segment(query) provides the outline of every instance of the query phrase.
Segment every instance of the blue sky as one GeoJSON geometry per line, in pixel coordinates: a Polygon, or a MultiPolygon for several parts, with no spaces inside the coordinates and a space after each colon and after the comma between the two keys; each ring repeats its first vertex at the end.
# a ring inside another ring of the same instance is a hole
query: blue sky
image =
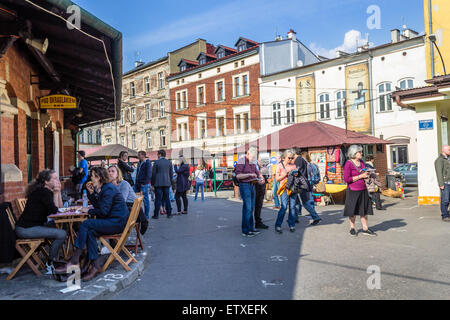
{"type": "Polygon", "coordinates": [[[425,29],[424,24],[423,0],[267,0],[191,1],[167,0],[163,1],[145,0],[72,0],[77,4],[123,33],[123,67],[125,72],[133,68],[136,52],[143,61],[148,62],[164,56],[168,53],[196,40],[202,38],[215,45],[221,44],[229,46],[233,46],[237,39],[241,36],[260,42],[273,40],[277,32],[285,37],[290,28],[295,30],[299,39],[316,53],[331,57],[336,48],[349,52],[355,51],[356,41],[364,42],[368,33],[371,44],[378,45],[390,42],[390,29],[401,28],[403,20],[407,27],[423,33],[425,29]],[[381,29],[368,30],[367,23],[369,16],[367,10],[370,5],[378,5],[381,13],[381,29]]]}

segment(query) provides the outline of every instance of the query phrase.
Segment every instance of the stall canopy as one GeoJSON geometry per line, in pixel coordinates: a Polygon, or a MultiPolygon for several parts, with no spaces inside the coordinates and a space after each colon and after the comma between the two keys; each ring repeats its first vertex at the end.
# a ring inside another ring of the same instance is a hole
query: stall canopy
{"type": "Polygon", "coordinates": [[[187,161],[192,160],[208,160],[212,159],[212,157],[209,151],[196,148],[197,147],[187,147],[185,148],[181,148],[171,149],[167,156],[169,159],[174,160],[178,159],[180,155],[184,156],[187,161]]]}
{"type": "Polygon", "coordinates": [[[254,141],[233,149],[228,152],[229,155],[236,154],[241,154],[246,152],[250,146],[254,146],[258,147],[259,152],[284,150],[295,147],[302,148],[324,147],[356,144],[361,145],[372,144],[389,144],[390,142],[363,134],[347,130],[321,122],[315,121],[314,122],[298,123],[266,136],[254,141]]]}
{"type": "Polygon", "coordinates": [[[64,113],[65,123],[69,123],[79,126],[115,119],[120,110],[121,97],[122,51],[122,34],[80,7],[80,26],[82,31],[68,27],[67,23],[59,17],[75,22],[72,16],[78,10],[74,3],[68,0],[2,0],[0,4],[0,22],[2,34],[0,38],[0,57],[14,44],[27,48],[30,54],[40,67],[37,74],[31,76],[31,82],[38,84],[41,90],[49,90],[51,94],[60,93],[76,97],[79,109],[66,109],[64,113]]]}
{"type": "Polygon", "coordinates": [[[112,144],[114,145],[109,145],[102,147],[99,149],[91,153],[86,155],[86,160],[89,161],[102,160],[117,159],[120,153],[120,152],[124,151],[128,152],[128,156],[131,157],[137,158],[138,155],[137,152],[122,145],[118,144],[112,144]]]}

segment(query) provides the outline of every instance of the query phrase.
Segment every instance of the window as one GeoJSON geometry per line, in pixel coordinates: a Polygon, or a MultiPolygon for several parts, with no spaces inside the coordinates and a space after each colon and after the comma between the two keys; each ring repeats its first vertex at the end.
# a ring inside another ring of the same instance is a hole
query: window
{"type": "Polygon", "coordinates": [[[187,91],[183,91],[182,94],[183,99],[182,101],[183,109],[187,108],[187,91]]]}
{"type": "Polygon", "coordinates": [[[101,146],[101,131],[98,129],[96,132],[96,144],[100,144],[101,146]]]}
{"type": "Polygon", "coordinates": [[[176,93],[176,108],[179,109],[186,109],[188,105],[187,100],[187,90],[185,90],[176,93]]]}
{"type": "Polygon", "coordinates": [[[149,77],[145,77],[144,81],[145,87],[145,93],[149,93],[150,91],[150,84],[149,77]]]}
{"type": "Polygon", "coordinates": [[[281,104],[279,103],[274,103],[273,106],[273,124],[274,126],[282,124],[281,123],[281,104]]]}
{"type": "Polygon", "coordinates": [[[183,128],[182,129],[182,124],[178,124],[177,126],[178,140],[179,141],[183,141],[183,136],[182,132],[183,128]]]}
{"type": "Polygon", "coordinates": [[[198,123],[199,125],[199,138],[202,139],[206,138],[206,119],[200,119],[198,123]]]}
{"type": "Polygon", "coordinates": [[[240,52],[246,50],[246,44],[245,43],[241,43],[238,47],[238,51],[240,52]]]}
{"type": "Polygon", "coordinates": [[[202,56],[199,61],[199,65],[202,65],[206,63],[206,58],[202,56]]]}
{"type": "Polygon", "coordinates": [[[179,123],[177,127],[178,131],[179,142],[180,141],[185,141],[189,139],[188,128],[188,123],[186,122],[184,123],[179,123]]]}
{"type": "Polygon", "coordinates": [[[82,130],[81,133],[79,136],[79,142],[80,144],[84,144],[85,139],[84,138],[84,133],[82,130]]]}
{"type": "Polygon", "coordinates": [[[151,118],[151,108],[150,104],[146,104],[145,107],[146,116],[146,120],[150,120],[151,118]]]}
{"type": "Polygon", "coordinates": [[[385,83],[378,86],[379,100],[379,111],[382,112],[391,111],[392,109],[391,91],[391,83],[385,83]]]}
{"type": "Polygon", "coordinates": [[[236,133],[241,133],[242,126],[241,125],[241,116],[242,115],[238,114],[235,116],[236,126],[236,133]]]}
{"type": "Polygon", "coordinates": [[[233,96],[238,97],[240,96],[240,77],[235,77],[234,79],[234,83],[235,95],[233,96]]]}
{"type": "Polygon", "coordinates": [[[244,66],[245,64],[245,60],[242,60],[241,62],[241,66],[244,66]]]}
{"type": "Polygon", "coordinates": [[[162,146],[166,146],[166,134],[164,129],[161,129],[160,132],[160,145],[162,146]]]}
{"type": "Polygon", "coordinates": [[[245,75],[243,77],[243,90],[244,95],[248,95],[249,91],[248,90],[248,77],[249,76],[245,75]]]}
{"type": "Polygon", "coordinates": [[[158,86],[159,84],[158,88],[160,89],[164,89],[164,74],[165,73],[161,72],[159,73],[158,74],[158,86]]]}
{"type": "Polygon", "coordinates": [[[93,140],[92,131],[90,128],[88,131],[88,144],[93,144],[93,140]]]}
{"type": "Polygon", "coordinates": [[[219,117],[218,119],[217,117],[217,122],[218,136],[224,136],[225,134],[225,117],[219,117]]]}
{"type": "Polygon", "coordinates": [[[132,137],[132,149],[135,149],[133,150],[137,149],[136,142],[136,134],[132,134],[131,139],[132,137]]]}
{"type": "Polygon", "coordinates": [[[121,110],[120,119],[120,125],[123,126],[124,124],[125,117],[124,112],[124,110],[121,110]]]}
{"type": "Polygon", "coordinates": [[[197,88],[197,103],[198,105],[202,105],[205,104],[205,87],[203,86],[201,86],[197,88]]]}
{"type": "Polygon", "coordinates": [[[220,59],[225,57],[225,53],[222,49],[222,51],[218,52],[217,57],[217,59],[220,59]]]}
{"type": "Polygon", "coordinates": [[[290,100],[286,102],[286,123],[288,124],[295,123],[295,107],[294,100],[290,100]]]}
{"type": "Polygon", "coordinates": [[[130,85],[130,97],[133,98],[135,97],[135,86],[134,82],[131,82],[130,85]]]}
{"type": "Polygon", "coordinates": [[[151,136],[151,132],[147,132],[146,135],[147,143],[147,147],[149,150],[152,146],[151,136]]]}
{"type": "Polygon", "coordinates": [[[176,95],[176,109],[180,109],[181,107],[181,94],[179,91],[176,95]]]}
{"type": "Polygon", "coordinates": [[[121,135],[123,136],[120,136],[120,141],[122,146],[123,145],[124,147],[125,143],[125,136],[121,135]]]}
{"type": "Polygon", "coordinates": [[[246,112],[243,116],[243,124],[244,122],[243,126],[244,132],[249,132],[250,130],[249,118],[249,114],[247,113],[246,112]]]}
{"type": "Polygon", "coordinates": [[[131,108],[131,123],[136,123],[136,108],[131,108]]]}
{"type": "Polygon", "coordinates": [[[186,65],[181,65],[180,68],[180,72],[182,72],[186,71],[186,65]]]}
{"type": "Polygon", "coordinates": [[[160,118],[166,117],[165,116],[165,110],[164,101],[160,101],[159,104],[160,118]]]}
{"type": "Polygon", "coordinates": [[[107,122],[105,125],[106,128],[111,128],[111,122],[107,122]]]}
{"type": "Polygon", "coordinates": [[[414,86],[413,80],[411,79],[406,79],[401,81],[400,82],[400,88],[403,90],[408,89],[412,89],[414,86]]]}
{"type": "Polygon", "coordinates": [[[224,86],[223,88],[224,82],[222,81],[220,81],[216,83],[216,93],[217,101],[223,101],[224,99],[224,86]]]}
{"type": "Polygon", "coordinates": [[[337,109],[336,117],[338,118],[342,118],[344,115],[345,102],[346,96],[346,92],[344,91],[340,91],[336,93],[336,111],[337,109]]]}
{"type": "Polygon", "coordinates": [[[331,119],[330,118],[330,105],[329,100],[330,102],[329,95],[330,94],[323,94],[319,96],[319,102],[320,100],[319,106],[320,114],[319,116],[321,120],[331,119]]]}

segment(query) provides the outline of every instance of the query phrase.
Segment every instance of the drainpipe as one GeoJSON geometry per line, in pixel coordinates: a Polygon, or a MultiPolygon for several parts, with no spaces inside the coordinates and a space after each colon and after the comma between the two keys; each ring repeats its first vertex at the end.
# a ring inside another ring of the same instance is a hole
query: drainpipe
{"type": "Polygon", "coordinates": [[[415,110],[414,107],[411,106],[403,103],[398,95],[397,97],[396,95],[395,100],[396,104],[404,108],[410,109],[411,110],[415,110]]]}
{"type": "Polygon", "coordinates": [[[368,51],[369,57],[369,63],[368,67],[369,71],[369,88],[370,88],[369,92],[369,96],[371,115],[371,120],[372,136],[375,136],[375,123],[374,119],[375,117],[375,113],[373,95],[372,84],[373,86],[373,77],[372,66],[373,56],[370,50],[368,51]]]}
{"type": "MultiPolygon", "coordinates": [[[[434,47],[432,42],[430,40],[430,52],[431,64],[431,68],[432,78],[436,77],[435,76],[435,71],[434,52],[434,47]]],[[[429,11],[429,35],[432,35],[433,33],[432,14],[432,0],[430,0],[428,1],[429,11]]]]}
{"type": "Polygon", "coordinates": [[[78,166],[77,159],[77,152],[79,148],[79,142],[78,144],[79,139],[79,135],[83,132],[82,131],[80,128],[79,130],[75,135],[75,146],[74,159],[74,163],[76,167],[78,166]]]}

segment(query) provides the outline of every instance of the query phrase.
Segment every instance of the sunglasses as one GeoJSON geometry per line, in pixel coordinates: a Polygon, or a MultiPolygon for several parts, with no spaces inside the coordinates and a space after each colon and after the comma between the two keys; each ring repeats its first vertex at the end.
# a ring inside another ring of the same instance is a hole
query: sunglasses
{"type": "Polygon", "coordinates": [[[289,161],[290,160],[296,159],[293,157],[288,157],[289,161]]]}

